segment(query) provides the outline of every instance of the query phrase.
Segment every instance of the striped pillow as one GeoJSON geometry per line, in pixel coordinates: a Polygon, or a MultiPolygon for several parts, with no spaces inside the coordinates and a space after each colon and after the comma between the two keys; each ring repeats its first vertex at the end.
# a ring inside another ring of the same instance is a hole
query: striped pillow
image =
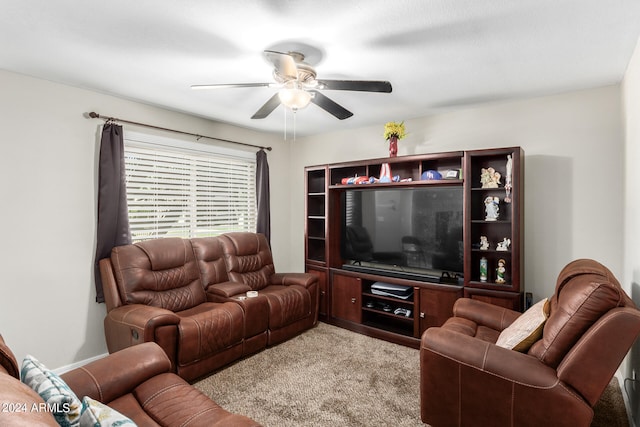
{"type": "Polygon", "coordinates": [[[54,417],[60,426],[65,427],[74,427],[79,426],[79,420],[81,412],[81,402],[75,394],[58,375],[48,369],[41,363],[31,355],[27,355],[23,361],[21,369],[21,381],[38,393],[45,403],[44,407],[33,408],[31,409],[51,412],[54,417]]]}

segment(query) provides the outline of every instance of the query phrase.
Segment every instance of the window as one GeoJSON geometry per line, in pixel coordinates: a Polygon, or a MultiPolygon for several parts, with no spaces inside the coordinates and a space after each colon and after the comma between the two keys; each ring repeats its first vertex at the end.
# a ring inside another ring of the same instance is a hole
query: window
{"type": "Polygon", "coordinates": [[[162,237],[180,237],[185,238],[213,236],[232,231],[256,231],[256,200],[255,179],[256,167],[255,154],[236,150],[223,149],[200,143],[191,143],[146,135],[125,133],[125,163],[128,210],[132,238],[133,242],[162,237]]]}

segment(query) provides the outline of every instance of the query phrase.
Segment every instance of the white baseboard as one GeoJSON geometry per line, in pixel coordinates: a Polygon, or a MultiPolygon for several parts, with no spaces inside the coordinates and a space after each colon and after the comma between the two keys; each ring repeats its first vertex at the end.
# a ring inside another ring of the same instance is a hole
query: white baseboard
{"type": "Polygon", "coordinates": [[[108,352],[88,359],[83,360],[51,370],[58,375],[60,375],[72,370],[80,367],[96,360],[102,359],[108,355],[108,352]]]}

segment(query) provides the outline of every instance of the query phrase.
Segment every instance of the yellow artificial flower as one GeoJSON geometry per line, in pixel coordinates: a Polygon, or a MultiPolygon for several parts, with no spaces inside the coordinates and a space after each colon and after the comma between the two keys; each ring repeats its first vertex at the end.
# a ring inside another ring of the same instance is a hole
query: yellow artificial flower
{"type": "Polygon", "coordinates": [[[405,130],[404,121],[399,123],[393,122],[389,122],[385,124],[384,137],[387,141],[390,137],[395,136],[399,139],[403,138],[407,135],[405,130]]]}

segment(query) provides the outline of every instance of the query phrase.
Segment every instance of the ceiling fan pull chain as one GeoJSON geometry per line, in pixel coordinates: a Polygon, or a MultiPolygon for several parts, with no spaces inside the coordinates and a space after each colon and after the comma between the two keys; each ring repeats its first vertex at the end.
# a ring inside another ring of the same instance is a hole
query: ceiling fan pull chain
{"type": "Polygon", "coordinates": [[[284,135],[283,133],[284,141],[288,140],[287,139],[287,109],[285,108],[283,108],[284,122],[284,135]]]}

